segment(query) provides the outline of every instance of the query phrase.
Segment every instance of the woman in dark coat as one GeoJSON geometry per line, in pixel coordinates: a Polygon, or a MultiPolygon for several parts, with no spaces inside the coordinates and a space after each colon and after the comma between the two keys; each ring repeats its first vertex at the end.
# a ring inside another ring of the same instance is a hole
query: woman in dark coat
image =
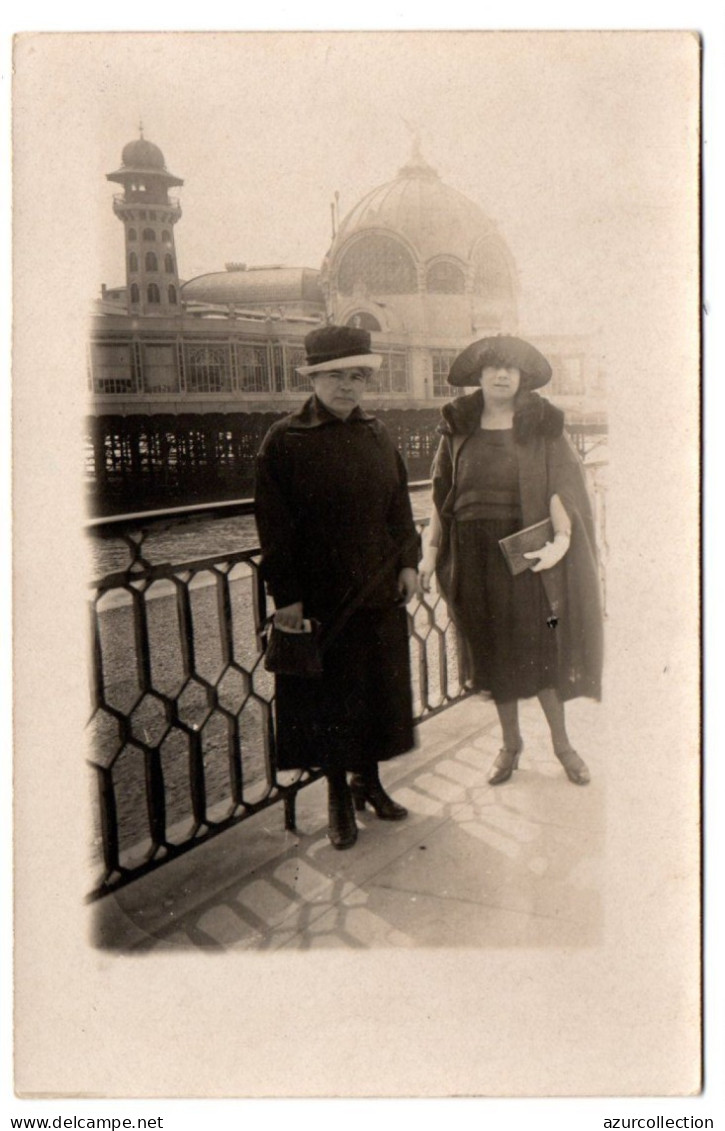
{"type": "Polygon", "coordinates": [[[516,337],[495,336],[472,343],[453,363],[448,380],[453,386],[481,385],[476,392],[456,398],[442,409],[442,436],[433,467],[433,508],[429,539],[420,567],[421,588],[428,590],[434,571],[459,634],[463,679],[475,689],[487,692],[494,698],[503,732],[503,745],[488,780],[495,785],[507,781],[517,767],[523,744],[518,721],[518,699],[537,695],[550,727],[555,753],[572,783],[585,784],[591,779],[585,763],[572,748],[566,729],[564,702],[577,696],[601,697],[602,621],[594,526],[581,460],[564,434],[564,413],[533,391],[551,378],[551,366],[536,348],[516,337]],[[498,540],[546,519],[551,519],[554,535],[541,549],[525,554],[531,566],[514,577],[510,571],[498,540]]]}
{"type": "Polygon", "coordinates": [[[311,379],[314,392],[301,409],[273,425],[263,441],[256,464],[256,515],[261,544],[263,575],[276,606],[275,624],[283,630],[300,631],[304,619],[316,619],[331,639],[323,657],[324,673],[319,677],[276,675],[276,760],[280,769],[322,767],[328,781],[330,842],[338,849],[353,845],[358,835],[353,804],[361,811],[367,801],[381,819],[400,820],[408,814],[386,794],[379,779],[378,763],[410,750],[414,745],[406,605],[416,592],[419,541],[412,517],[405,468],[383,425],[360,407],[369,377],[383,359],[371,351],[368,331],[327,325],[304,338],[308,364],[298,370],[311,379]]]}

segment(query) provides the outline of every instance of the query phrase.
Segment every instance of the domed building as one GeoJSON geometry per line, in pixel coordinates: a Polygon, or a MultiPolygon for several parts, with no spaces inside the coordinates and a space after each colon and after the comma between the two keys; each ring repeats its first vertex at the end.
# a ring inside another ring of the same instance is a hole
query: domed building
{"type": "Polygon", "coordinates": [[[388,387],[387,392],[410,392],[415,398],[426,397],[432,385],[440,389],[447,372],[448,351],[456,352],[471,339],[489,333],[516,331],[518,281],[514,261],[494,222],[472,201],[442,181],[436,170],[424,160],[416,143],[410,161],[401,168],[396,178],[370,191],[342,220],[323,265],[322,284],[332,321],[369,328],[379,346],[387,339],[413,349],[407,388],[388,387]]]}
{"type": "MultiPolygon", "coordinates": [[[[384,362],[372,380],[367,403],[384,419],[413,479],[426,479],[437,440],[440,401],[458,393],[446,382],[451,362],[466,344],[489,333],[517,331],[518,279],[513,257],[495,223],[471,200],[443,181],[414,145],[410,159],[393,179],[367,192],[340,222],[335,218],[332,242],[320,267],[234,263],[186,281],[180,280],[174,236],[182,206],[168,191],[185,183],[167,169],[162,150],[142,135],[138,136],[123,147],[120,166],[106,178],[123,188],[113,199],[113,210],[124,228],[125,285],[103,287],[94,308],[88,355],[88,466],[95,507],[104,512],[235,497],[251,490],[254,455],[272,420],[297,407],[310,392],[309,381],[300,375],[306,332],[327,320],[367,328],[384,362]]],[[[552,396],[567,409],[568,419],[588,427],[601,393],[587,344],[581,337],[534,338],[553,364],[552,396]]]]}
{"type": "Polygon", "coordinates": [[[263,266],[249,266],[239,263],[227,263],[225,271],[205,274],[182,283],[182,301],[190,311],[197,305],[201,311],[204,306],[217,306],[235,313],[246,311],[274,312],[277,317],[295,316],[319,321],[324,318],[324,300],[319,283],[319,271],[308,268],[288,268],[281,265],[263,266]]]}

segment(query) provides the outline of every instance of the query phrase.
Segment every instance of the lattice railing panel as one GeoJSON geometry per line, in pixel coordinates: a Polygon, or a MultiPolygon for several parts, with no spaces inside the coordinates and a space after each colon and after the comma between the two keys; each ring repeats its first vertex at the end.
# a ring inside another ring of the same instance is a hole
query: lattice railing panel
{"type": "MultiPolygon", "coordinates": [[[[132,558],[127,569],[110,574],[94,584],[91,605],[93,671],[91,716],[88,731],[91,762],[97,785],[96,849],[101,873],[93,895],[103,895],[175,857],[265,807],[282,801],[287,827],[293,827],[295,794],[320,773],[276,773],[272,676],[263,668],[260,630],[267,612],[257,549],[176,564],[149,562],[144,556],[144,531],[123,534],[132,558]]],[[[466,693],[458,681],[454,632],[440,597],[436,593],[410,607],[409,618],[415,711],[418,720],[441,709],[466,693]]]]}

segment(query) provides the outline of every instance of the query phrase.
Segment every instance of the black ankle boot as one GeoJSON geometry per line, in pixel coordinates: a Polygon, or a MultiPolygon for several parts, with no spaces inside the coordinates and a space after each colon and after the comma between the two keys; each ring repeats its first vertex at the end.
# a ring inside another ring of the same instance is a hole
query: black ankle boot
{"type": "Polygon", "coordinates": [[[343,849],[353,846],[357,839],[358,832],[354,813],[352,796],[344,774],[345,773],[332,775],[327,777],[328,787],[328,836],[333,846],[337,849],[343,849]]]}
{"type": "Polygon", "coordinates": [[[365,809],[366,802],[370,804],[378,817],[384,820],[398,821],[404,819],[408,814],[407,809],[393,801],[386,793],[379,779],[377,766],[372,770],[368,771],[364,774],[354,774],[351,779],[350,786],[356,810],[361,811],[365,809]]]}

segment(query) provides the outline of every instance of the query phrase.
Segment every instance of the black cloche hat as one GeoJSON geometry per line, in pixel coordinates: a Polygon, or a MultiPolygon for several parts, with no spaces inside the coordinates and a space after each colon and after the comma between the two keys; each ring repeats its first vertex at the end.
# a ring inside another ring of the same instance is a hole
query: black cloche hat
{"type": "Polygon", "coordinates": [[[371,336],[367,330],[345,326],[327,325],[316,329],[307,334],[304,340],[307,364],[296,368],[302,376],[312,375],[329,370],[345,368],[365,367],[377,370],[382,362],[382,355],[374,353],[371,349],[371,336]]]}
{"type": "Polygon", "coordinates": [[[501,335],[497,335],[478,340],[470,345],[454,360],[447,378],[449,384],[458,387],[472,386],[478,384],[481,371],[485,366],[498,364],[518,368],[526,379],[529,389],[541,387],[549,381],[552,375],[552,369],[546,358],[531,344],[517,337],[501,335]]]}

